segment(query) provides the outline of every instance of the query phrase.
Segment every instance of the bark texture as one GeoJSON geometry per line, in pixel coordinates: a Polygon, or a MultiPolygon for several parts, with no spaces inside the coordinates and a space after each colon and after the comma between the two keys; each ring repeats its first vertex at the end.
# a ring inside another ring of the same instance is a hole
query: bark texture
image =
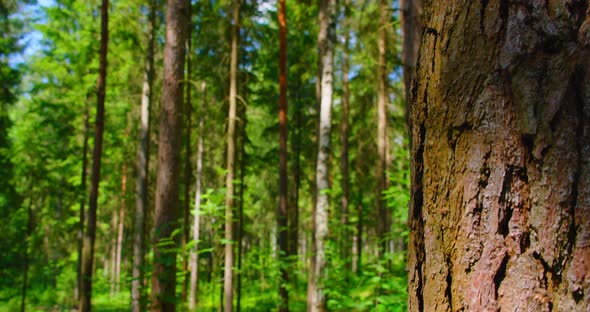
{"type": "Polygon", "coordinates": [[[286,8],[286,0],[278,0],[279,41],[279,143],[279,203],[277,211],[277,228],[278,226],[277,244],[279,248],[278,256],[280,263],[279,304],[279,311],[284,312],[289,311],[288,304],[288,295],[287,286],[289,279],[287,263],[289,254],[288,241],[288,218],[289,214],[288,201],[288,178],[287,174],[288,162],[288,153],[287,144],[288,140],[287,111],[287,35],[286,8]]]}
{"type": "Polygon", "coordinates": [[[154,266],[152,278],[151,311],[175,311],[176,259],[177,238],[172,236],[173,231],[178,228],[179,204],[179,172],[181,141],[181,120],[183,101],[183,83],[185,58],[186,26],[188,19],[188,0],[167,0],[166,27],[166,41],[164,51],[164,78],[160,113],[159,134],[158,166],[155,205],[154,228],[154,266]]]}
{"type": "Polygon", "coordinates": [[[401,22],[403,35],[402,52],[402,60],[404,76],[404,82],[406,99],[406,103],[409,103],[410,97],[410,89],[415,73],[416,64],[423,30],[422,19],[422,0],[400,0],[401,16],[401,22]]]}
{"type": "Polygon", "coordinates": [[[95,132],[93,154],[93,162],[91,176],[91,187],[89,196],[88,221],[84,235],[82,261],[82,286],[80,292],[80,296],[79,311],[87,312],[91,310],[92,279],[94,256],[94,250],[96,234],[96,226],[97,204],[99,188],[101,164],[104,124],[104,107],[106,91],[108,32],[108,10],[109,0],[103,0],[101,7],[101,39],[99,57],[99,70],[97,82],[97,102],[95,124],[95,132]]]}
{"type": "Polygon", "coordinates": [[[454,0],[442,2],[424,1],[425,30],[421,45],[416,77],[412,89],[411,121],[412,149],[412,201],[410,209],[409,294],[409,310],[415,311],[588,311],[590,307],[590,77],[589,53],[590,39],[590,20],[587,1],[479,1],[454,0]]]}
{"type": "Polygon", "coordinates": [[[152,99],[152,89],[154,73],[155,18],[155,0],[150,0],[149,5],[149,12],[147,30],[147,46],[145,60],[144,79],[143,81],[140,114],[139,143],[137,154],[137,184],[136,207],[134,219],[133,250],[133,261],[131,289],[132,312],[139,312],[144,311],[144,293],[143,289],[144,285],[144,270],[145,222],[148,205],[149,140],[150,120],[150,110],[152,99]]]}
{"type": "Polygon", "coordinates": [[[233,311],[233,264],[234,260],[233,243],[233,219],[234,197],[234,189],[235,157],[236,152],[235,145],[235,135],[237,99],[237,81],[238,59],[239,23],[240,0],[236,0],[233,5],[233,21],[231,45],[230,74],[229,105],[227,139],[227,159],[226,163],[227,169],[226,181],[225,220],[225,252],[224,275],[224,295],[225,299],[224,306],[224,311],[229,312],[233,311]]]}
{"type": "Polygon", "coordinates": [[[316,206],[314,212],[314,231],[315,251],[312,255],[313,259],[308,292],[308,311],[326,311],[326,297],[322,284],[325,277],[326,261],[325,245],[328,237],[328,221],[329,199],[328,191],[330,187],[329,180],[329,169],[331,122],[331,110],[333,91],[333,59],[335,35],[336,0],[321,0],[319,18],[320,24],[319,47],[321,62],[320,114],[318,140],[318,149],[315,182],[316,186],[316,206]]]}

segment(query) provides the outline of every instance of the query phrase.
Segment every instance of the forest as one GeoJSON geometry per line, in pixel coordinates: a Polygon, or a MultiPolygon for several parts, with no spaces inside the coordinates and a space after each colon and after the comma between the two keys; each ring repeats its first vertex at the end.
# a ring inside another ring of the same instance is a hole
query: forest
{"type": "Polygon", "coordinates": [[[312,311],[590,311],[590,4],[588,0],[205,0],[0,0],[0,311],[312,311]]]}

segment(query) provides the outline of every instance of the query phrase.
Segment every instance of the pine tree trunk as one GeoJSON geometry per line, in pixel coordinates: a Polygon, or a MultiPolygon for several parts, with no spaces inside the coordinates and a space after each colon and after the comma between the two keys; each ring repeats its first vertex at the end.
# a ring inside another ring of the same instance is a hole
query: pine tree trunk
{"type": "Polygon", "coordinates": [[[224,274],[224,296],[225,298],[224,311],[229,312],[233,311],[233,264],[234,260],[233,245],[233,219],[234,197],[234,187],[233,183],[235,168],[235,127],[236,117],[238,54],[239,24],[240,0],[235,0],[233,10],[233,21],[231,45],[230,83],[229,98],[229,109],[227,137],[227,168],[226,185],[227,191],[226,195],[225,220],[225,251],[224,274]]]}
{"type": "Polygon", "coordinates": [[[329,180],[329,170],[331,123],[331,111],[333,88],[333,50],[335,38],[335,22],[336,0],[322,0],[320,4],[320,24],[319,47],[322,73],[321,78],[321,98],[318,143],[318,152],[316,172],[316,183],[317,187],[316,196],[315,223],[315,242],[316,248],[313,261],[314,265],[310,286],[314,291],[308,294],[308,310],[313,312],[326,310],[326,299],[323,284],[325,278],[326,258],[325,252],[328,233],[328,222],[329,196],[326,192],[330,189],[329,180]]]}
{"type": "Polygon", "coordinates": [[[136,208],[134,220],[133,262],[131,287],[132,312],[140,312],[144,311],[144,271],[145,223],[148,204],[148,184],[149,150],[150,110],[152,99],[152,89],[154,73],[155,18],[155,0],[150,0],[149,4],[147,49],[146,50],[144,79],[142,88],[140,126],[139,133],[140,133],[139,144],[137,154],[137,185],[136,208]]]}
{"type": "MultiPolygon", "coordinates": [[[[410,93],[411,85],[415,75],[415,71],[423,29],[422,18],[422,0],[400,0],[402,33],[403,33],[402,56],[403,71],[406,102],[406,106],[409,104],[410,98],[410,93]]],[[[409,112],[408,107],[406,107],[406,113],[409,112]]]]}
{"type": "Polygon", "coordinates": [[[187,288],[189,279],[188,264],[189,261],[186,246],[189,240],[190,194],[190,188],[192,171],[191,166],[191,142],[192,120],[192,113],[191,90],[193,86],[191,82],[192,65],[191,60],[192,51],[191,38],[193,25],[192,22],[192,2],[189,0],[188,9],[189,11],[188,16],[186,44],[187,53],[186,58],[186,73],[185,77],[186,99],[185,108],[186,106],[185,145],[184,182],[183,223],[182,249],[183,261],[182,267],[184,274],[182,285],[181,301],[186,303],[187,297],[187,288]]]}
{"type": "Polygon", "coordinates": [[[21,292],[21,312],[26,312],[26,301],[27,293],[29,278],[29,263],[30,259],[29,248],[29,242],[31,238],[33,228],[33,224],[32,197],[29,197],[29,204],[27,208],[27,223],[25,239],[24,244],[24,257],[23,280],[21,292]]]}
{"type": "Polygon", "coordinates": [[[89,199],[88,220],[83,245],[82,270],[82,284],[80,296],[80,303],[79,310],[84,312],[91,311],[92,279],[94,256],[94,250],[96,234],[96,223],[97,205],[100,177],[101,162],[103,138],[104,124],[104,107],[106,91],[107,61],[108,29],[108,0],[102,0],[101,13],[101,37],[99,63],[99,70],[97,82],[97,103],[95,123],[95,133],[93,155],[93,163],[91,175],[91,186],[89,199]]]}
{"type": "Polygon", "coordinates": [[[340,165],[342,178],[341,185],[342,190],[341,207],[341,241],[341,256],[345,263],[345,269],[351,270],[351,262],[350,257],[351,247],[349,231],[349,210],[350,188],[349,163],[349,106],[350,94],[348,73],[349,75],[349,27],[350,13],[349,4],[345,2],[344,15],[344,39],[342,61],[342,87],[343,91],[342,98],[342,116],[340,136],[341,146],[341,150],[340,165]]]}
{"type": "Polygon", "coordinates": [[[588,59],[590,40],[590,21],[587,1],[453,1],[424,3],[425,24],[415,82],[412,88],[411,121],[412,147],[412,200],[410,208],[410,248],[408,258],[410,311],[588,311],[590,307],[590,146],[590,66],[588,59]]]}
{"type": "Polygon", "coordinates": [[[193,236],[194,246],[191,250],[190,259],[191,259],[190,268],[191,273],[190,277],[189,300],[189,310],[193,311],[196,307],[198,300],[198,248],[200,233],[200,220],[201,190],[203,150],[204,117],[206,114],[206,82],[202,82],[201,88],[203,100],[202,109],[199,113],[199,122],[198,127],[199,133],[198,137],[197,150],[196,179],[194,213],[193,236]]]}
{"type": "Polygon", "coordinates": [[[287,263],[289,258],[288,237],[288,219],[289,215],[288,194],[288,180],[287,171],[288,161],[287,156],[288,152],[287,147],[288,138],[287,111],[287,34],[286,7],[286,0],[278,0],[278,7],[279,39],[279,141],[279,203],[277,211],[277,223],[278,233],[277,237],[278,251],[278,256],[280,268],[279,295],[279,303],[278,310],[282,312],[289,312],[287,284],[289,280],[287,263]]]}
{"type": "Polygon", "coordinates": [[[377,219],[379,246],[380,255],[386,254],[389,238],[389,232],[391,215],[382,194],[387,188],[387,142],[388,138],[387,129],[388,79],[387,74],[387,63],[385,58],[387,43],[387,30],[389,10],[386,0],[380,0],[380,16],[378,40],[378,102],[377,106],[378,124],[377,144],[378,150],[377,181],[378,214],[377,219]]]}
{"type": "Polygon", "coordinates": [[[126,187],[127,183],[126,174],[127,169],[126,164],[123,164],[122,174],[121,181],[121,205],[119,209],[118,227],[117,238],[116,250],[115,275],[115,292],[117,293],[120,291],[121,273],[122,247],[123,248],[124,223],[125,217],[126,195],[126,187]]]}
{"type": "Polygon", "coordinates": [[[82,169],[81,174],[80,197],[79,219],[78,240],[78,251],[77,274],[77,288],[75,294],[75,300],[79,302],[82,284],[82,274],[81,276],[83,243],[85,220],[85,211],[86,193],[87,189],[86,185],[87,175],[88,149],[89,129],[90,129],[89,120],[88,101],[89,93],[85,102],[84,119],[83,142],[82,169]]]}
{"type": "Polygon", "coordinates": [[[246,166],[246,152],[245,147],[247,139],[246,133],[247,121],[246,105],[242,105],[240,117],[241,119],[240,136],[241,140],[240,149],[240,181],[238,217],[237,238],[237,283],[236,290],[237,294],[236,303],[236,311],[241,312],[242,276],[241,271],[242,267],[243,251],[244,223],[244,215],[243,211],[244,205],[244,193],[245,187],[244,182],[246,166]]]}
{"type": "Polygon", "coordinates": [[[167,0],[166,27],[166,41],[164,51],[164,78],[160,113],[159,136],[158,165],[155,205],[154,228],[154,266],[152,278],[151,311],[175,311],[176,263],[176,250],[178,242],[171,234],[178,228],[179,206],[179,175],[181,139],[181,122],[183,102],[183,78],[185,59],[186,26],[188,19],[188,0],[167,0]],[[172,243],[167,245],[161,243],[172,243]]]}

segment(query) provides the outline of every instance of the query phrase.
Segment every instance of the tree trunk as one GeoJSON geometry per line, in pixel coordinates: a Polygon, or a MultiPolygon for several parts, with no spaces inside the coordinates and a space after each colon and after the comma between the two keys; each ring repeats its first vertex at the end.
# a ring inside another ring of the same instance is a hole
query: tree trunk
{"type": "Polygon", "coordinates": [[[351,249],[350,238],[348,226],[349,221],[348,210],[350,194],[349,159],[349,153],[348,149],[349,143],[349,106],[350,94],[348,73],[349,75],[349,26],[350,14],[349,5],[346,1],[344,9],[344,39],[342,61],[342,86],[343,90],[342,99],[342,116],[340,136],[341,146],[341,150],[340,165],[342,177],[341,186],[342,190],[341,207],[340,215],[341,215],[341,256],[345,263],[345,268],[350,271],[351,265],[350,255],[351,249]]]}
{"type": "Polygon", "coordinates": [[[335,38],[335,22],[336,0],[321,0],[320,5],[320,11],[319,15],[320,23],[319,47],[322,72],[321,81],[321,97],[318,142],[318,148],[316,174],[316,183],[317,187],[316,196],[315,223],[315,238],[316,248],[314,256],[314,269],[310,283],[313,290],[308,299],[308,310],[312,312],[326,310],[326,299],[323,284],[325,277],[326,257],[325,250],[328,234],[328,222],[329,196],[326,192],[330,189],[329,179],[330,138],[331,132],[331,111],[333,88],[333,49],[335,38]]]}
{"type": "Polygon", "coordinates": [[[167,0],[166,27],[166,41],[164,51],[164,78],[160,113],[158,163],[154,224],[154,266],[152,278],[151,311],[174,311],[176,307],[175,303],[176,271],[176,256],[177,240],[171,235],[178,227],[179,189],[178,191],[181,139],[181,119],[183,103],[183,79],[185,59],[186,26],[188,19],[188,0],[167,0]]]}
{"type": "Polygon", "coordinates": [[[186,246],[189,240],[190,194],[191,174],[191,144],[192,116],[191,90],[193,86],[191,82],[192,65],[191,60],[192,51],[191,40],[192,30],[193,26],[192,21],[192,2],[189,0],[188,9],[188,17],[186,43],[187,54],[186,57],[186,73],[185,77],[186,99],[185,108],[186,106],[186,122],[185,129],[186,133],[185,140],[184,186],[183,219],[183,226],[182,247],[183,263],[182,267],[184,275],[182,284],[181,301],[186,303],[187,297],[187,289],[189,276],[188,267],[188,256],[186,246]]]}
{"type": "Polygon", "coordinates": [[[415,75],[415,69],[418,58],[418,54],[423,30],[422,15],[422,0],[400,0],[402,33],[403,33],[402,54],[402,58],[406,104],[406,112],[409,112],[407,105],[409,105],[411,85],[415,75]]]}
{"type": "Polygon", "coordinates": [[[29,197],[29,204],[27,208],[27,225],[24,246],[24,260],[23,279],[21,297],[21,312],[26,312],[26,301],[28,284],[29,264],[29,241],[31,238],[33,227],[32,197],[29,197]]]}
{"type": "Polygon", "coordinates": [[[288,201],[288,178],[287,174],[288,158],[287,142],[288,138],[287,111],[287,35],[286,8],[286,0],[278,0],[278,7],[279,39],[279,203],[277,211],[277,227],[278,231],[277,235],[278,255],[280,271],[279,284],[279,305],[278,310],[282,312],[289,312],[288,303],[288,296],[287,285],[289,280],[287,262],[289,257],[288,238],[288,218],[289,214],[288,201]]]}
{"type": "Polygon", "coordinates": [[[227,139],[227,168],[226,185],[227,191],[226,195],[225,220],[225,252],[224,275],[224,296],[225,298],[224,311],[229,312],[233,311],[233,219],[234,197],[234,187],[233,183],[235,167],[235,127],[236,113],[237,91],[238,50],[240,0],[235,0],[233,10],[233,21],[231,45],[230,82],[229,97],[229,109],[227,139]]]}
{"type": "Polygon", "coordinates": [[[99,188],[104,124],[104,108],[106,89],[107,59],[108,29],[108,0],[102,0],[101,13],[101,36],[98,79],[97,80],[97,103],[95,123],[95,132],[93,156],[93,163],[91,175],[91,187],[89,199],[88,222],[84,237],[84,241],[82,263],[82,279],[83,279],[80,296],[80,303],[79,310],[85,312],[92,310],[91,309],[92,279],[96,230],[96,224],[97,204],[99,188]]]}
{"type": "Polygon", "coordinates": [[[420,59],[412,92],[411,119],[412,147],[412,200],[410,208],[410,248],[408,258],[410,311],[588,311],[590,307],[590,127],[590,66],[588,59],[590,40],[590,22],[586,1],[499,1],[481,2],[455,0],[446,2],[428,2],[424,7],[426,28],[420,49],[420,59]]]}
{"type": "Polygon", "coordinates": [[[85,220],[85,211],[86,193],[87,189],[86,185],[87,175],[88,150],[89,128],[90,128],[89,121],[88,101],[89,93],[85,102],[84,120],[83,141],[82,169],[81,174],[80,197],[79,219],[78,240],[78,250],[77,273],[77,286],[75,294],[75,300],[78,301],[81,292],[82,282],[82,274],[81,276],[83,243],[85,220]]]}
{"type": "Polygon", "coordinates": [[[377,202],[378,200],[377,232],[379,242],[378,251],[381,256],[387,252],[391,214],[387,208],[386,202],[383,197],[383,193],[387,188],[387,142],[388,138],[387,129],[388,80],[387,73],[386,51],[387,43],[387,27],[389,20],[389,8],[386,0],[380,0],[380,17],[378,39],[378,102],[377,107],[378,123],[377,146],[378,150],[377,179],[377,202]]]}
{"type": "Polygon", "coordinates": [[[116,269],[115,277],[115,291],[117,294],[120,290],[121,274],[122,246],[123,246],[124,224],[125,216],[126,194],[126,173],[127,169],[126,164],[123,164],[122,174],[121,181],[121,205],[119,209],[118,228],[116,250],[116,254],[115,271],[116,269]]]}
{"type": "Polygon", "coordinates": [[[137,153],[137,185],[136,208],[134,223],[133,261],[131,289],[132,305],[132,312],[138,312],[144,311],[144,269],[145,223],[148,204],[148,179],[149,157],[149,148],[150,110],[152,99],[152,89],[154,73],[155,19],[156,13],[155,0],[150,0],[149,4],[147,50],[146,48],[145,68],[141,101],[141,111],[139,147],[137,153]]]}
{"type": "Polygon", "coordinates": [[[236,311],[241,312],[242,277],[241,271],[242,267],[243,252],[244,216],[243,212],[244,202],[244,191],[245,187],[244,182],[246,166],[246,153],[245,146],[247,141],[246,130],[247,124],[246,105],[242,105],[241,114],[241,120],[240,135],[241,139],[240,150],[240,181],[239,200],[237,238],[237,286],[236,311]]]}
{"type": "Polygon", "coordinates": [[[196,307],[198,300],[198,247],[200,231],[200,219],[201,191],[203,147],[204,118],[206,111],[206,82],[202,82],[201,88],[203,100],[202,109],[199,113],[199,121],[198,128],[199,132],[198,139],[197,152],[196,175],[195,200],[194,211],[193,237],[194,243],[190,256],[191,261],[190,266],[191,269],[189,295],[189,310],[193,311],[196,307]]]}

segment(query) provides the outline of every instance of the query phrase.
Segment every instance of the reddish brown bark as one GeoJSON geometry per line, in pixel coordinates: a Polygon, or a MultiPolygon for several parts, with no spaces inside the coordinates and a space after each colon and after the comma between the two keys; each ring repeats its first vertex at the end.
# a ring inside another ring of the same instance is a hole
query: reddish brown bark
{"type": "Polygon", "coordinates": [[[91,176],[91,184],[86,232],[84,234],[82,265],[82,285],[80,293],[80,301],[79,310],[84,312],[91,311],[92,280],[95,242],[96,234],[96,224],[97,204],[99,188],[103,137],[104,125],[104,107],[106,91],[107,60],[108,30],[108,10],[109,0],[103,0],[101,8],[101,37],[99,63],[99,70],[97,82],[97,102],[95,122],[95,133],[93,155],[93,162],[91,176]]]}
{"type": "Polygon", "coordinates": [[[279,203],[277,211],[277,221],[278,233],[277,237],[278,253],[278,257],[280,262],[279,303],[279,311],[284,312],[289,311],[288,304],[288,296],[287,285],[289,280],[287,263],[289,255],[288,240],[288,216],[290,211],[288,203],[288,175],[287,168],[288,164],[287,149],[288,132],[287,119],[287,33],[286,10],[286,0],[279,0],[278,5],[279,39],[279,203]]]}
{"type": "Polygon", "coordinates": [[[167,0],[166,27],[166,42],[164,50],[164,75],[160,114],[159,132],[158,169],[156,191],[154,225],[154,266],[152,278],[151,311],[175,311],[176,263],[177,238],[172,237],[172,233],[178,228],[179,204],[179,174],[181,139],[181,120],[183,101],[183,82],[185,58],[185,48],[188,13],[188,0],[167,0]]]}
{"type": "Polygon", "coordinates": [[[408,258],[410,311],[588,311],[590,307],[590,165],[590,48],[590,17],[586,1],[453,1],[425,3],[425,31],[421,46],[416,79],[412,91],[411,120],[412,148],[412,201],[410,209],[410,248],[408,258]]]}

